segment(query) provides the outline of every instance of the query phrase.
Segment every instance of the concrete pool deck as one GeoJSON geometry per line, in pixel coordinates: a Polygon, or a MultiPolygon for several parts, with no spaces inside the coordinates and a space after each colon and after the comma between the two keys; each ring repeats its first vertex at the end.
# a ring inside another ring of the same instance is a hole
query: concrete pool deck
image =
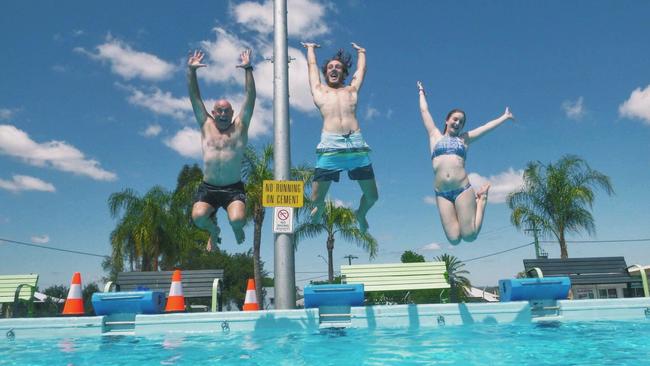
{"type": "Polygon", "coordinates": [[[317,331],[322,328],[336,327],[372,329],[414,329],[479,324],[534,323],[549,321],[558,322],[593,321],[650,321],[650,298],[625,298],[621,299],[583,300],[561,300],[550,303],[537,303],[525,301],[498,303],[483,303],[387,305],[360,307],[351,307],[345,317],[333,322],[321,316],[319,309],[275,310],[247,312],[212,312],[147,315],[35,318],[0,319],[0,339],[48,338],[59,338],[108,335],[130,335],[195,334],[237,332],[252,332],[264,330],[317,331]]]}

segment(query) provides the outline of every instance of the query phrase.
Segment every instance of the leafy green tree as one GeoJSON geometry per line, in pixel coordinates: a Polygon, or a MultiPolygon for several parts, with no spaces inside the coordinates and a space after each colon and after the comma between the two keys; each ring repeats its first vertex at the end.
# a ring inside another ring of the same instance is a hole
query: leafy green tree
{"type": "Polygon", "coordinates": [[[577,233],[585,231],[589,234],[595,234],[594,220],[591,211],[595,197],[594,188],[602,188],[610,196],[614,191],[609,177],[593,169],[582,159],[573,155],[565,155],[556,164],[551,163],[544,165],[540,162],[529,162],[523,174],[524,185],[522,189],[507,196],[507,203],[511,210],[511,221],[517,229],[538,229],[542,237],[555,237],[559,242],[561,253],[561,258],[568,258],[566,239],[566,233],[577,233]]]}
{"type": "Polygon", "coordinates": [[[374,258],[377,253],[377,241],[368,233],[362,233],[359,229],[353,210],[349,208],[335,205],[333,201],[327,200],[325,205],[325,209],[320,222],[314,222],[309,221],[299,224],[295,232],[296,243],[306,238],[313,238],[323,233],[327,234],[326,244],[328,255],[328,280],[331,284],[334,280],[333,259],[333,253],[335,241],[337,236],[341,237],[343,240],[354,243],[365,250],[369,253],[370,258],[374,258]]]}
{"type": "Polygon", "coordinates": [[[463,302],[467,297],[463,288],[467,288],[471,287],[470,280],[464,276],[470,273],[462,268],[466,265],[456,257],[445,253],[434,258],[437,261],[443,261],[446,266],[448,278],[451,286],[450,291],[450,295],[451,302],[463,302]]]}
{"type": "Polygon", "coordinates": [[[404,252],[401,257],[401,262],[404,263],[416,263],[425,262],[425,260],[424,256],[409,250],[404,252]]]}
{"type": "Polygon", "coordinates": [[[100,292],[99,288],[97,284],[93,282],[87,284],[83,287],[82,294],[83,301],[84,305],[84,311],[85,315],[95,315],[93,306],[92,305],[92,295],[97,292],[100,292]]]}
{"type": "Polygon", "coordinates": [[[265,218],[266,210],[262,203],[263,183],[264,180],[272,180],[274,175],[272,170],[273,156],[273,145],[268,144],[258,153],[253,147],[249,146],[245,152],[244,165],[243,169],[246,180],[246,192],[247,196],[246,215],[248,221],[253,221],[253,270],[256,287],[256,295],[261,304],[263,300],[262,285],[261,287],[263,275],[260,267],[261,259],[261,243],[263,222],[265,218]]]}
{"type": "Polygon", "coordinates": [[[140,196],[132,190],[127,188],[120,192],[111,194],[108,200],[111,216],[118,219],[117,225],[111,234],[112,255],[110,261],[116,270],[121,270],[120,265],[128,258],[132,271],[135,263],[135,269],[145,271],[158,271],[161,257],[168,262],[173,262],[177,252],[178,235],[181,231],[178,226],[173,213],[173,205],[172,194],[160,186],[155,186],[147,192],[144,196],[140,196]]]}
{"type": "MultiPolygon", "coordinates": [[[[243,168],[243,172],[246,182],[246,191],[247,197],[246,214],[247,220],[253,222],[253,256],[254,276],[256,284],[262,284],[264,274],[261,265],[261,244],[263,223],[265,218],[266,210],[262,203],[263,183],[264,180],[274,180],[273,165],[274,152],[272,144],[267,144],[258,151],[251,146],[248,147],[245,153],[243,168]]],[[[303,181],[305,186],[309,186],[310,180],[313,174],[311,169],[307,166],[298,166],[291,169],[291,179],[303,181]]],[[[261,303],[263,300],[262,286],[256,285],[256,292],[257,298],[261,303]]]]}
{"type": "MultiPolygon", "coordinates": [[[[253,277],[253,257],[250,249],[244,253],[238,253],[230,254],[218,248],[212,252],[206,252],[203,246],[193,246],[189,251],[185,258],[179,265],[183,269],[224,269],[223,298],[223,304],[225,305],[232,301],[241,309],[244,303],[247,280],[253,277]]],[[[198,304],[209,305],[210,299],[192,299],[192,304],[198,304]]]]}

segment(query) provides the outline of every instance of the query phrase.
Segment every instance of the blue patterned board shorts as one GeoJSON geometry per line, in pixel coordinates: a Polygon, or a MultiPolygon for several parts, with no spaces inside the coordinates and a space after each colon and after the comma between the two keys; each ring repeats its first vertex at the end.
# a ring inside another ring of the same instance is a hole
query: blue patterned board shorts
{"type": "Polygon", "coordinates": [[[326,132],[322,132],[321,136],[321,140],[316,149],[317,158],[314,181],[332,181],[339,182],[340,171],[348,171],[349,178],[353,180],[361,180],[374,179],[374,173],[369,156],[370,148],[363,138],[360,131],[343,134],[345,135],[326,132]]]}

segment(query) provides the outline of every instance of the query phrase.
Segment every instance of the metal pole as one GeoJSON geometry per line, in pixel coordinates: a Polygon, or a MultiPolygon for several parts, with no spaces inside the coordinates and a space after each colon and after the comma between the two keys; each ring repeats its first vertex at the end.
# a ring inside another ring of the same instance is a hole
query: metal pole
{"type": "MultiPolygon", "coordinates": [[[[273,58],[274,68],[274,176],[276,180],[290,180],[290,157],[289,101],[288,86],[288,60],[287,37],[287,0],[274,0],[274,54],[273,58]]],[[[294,247],[292,234],[275,234],[274,259],[275,309],[294,309],[296,300],[294,247]]]]}
{"type": "Polygon", "coordinates": [[[536,257],[538,259],[542,258],[541,257],[541,249],[539,245],[538,234],[538,232],[541,230],[536,227],[536,223],[534,221],[532,224],[532,228],[528,229],[525,229],[526,232],[531,232],[532,230],[534,237],[534,241],[536,257]]]}

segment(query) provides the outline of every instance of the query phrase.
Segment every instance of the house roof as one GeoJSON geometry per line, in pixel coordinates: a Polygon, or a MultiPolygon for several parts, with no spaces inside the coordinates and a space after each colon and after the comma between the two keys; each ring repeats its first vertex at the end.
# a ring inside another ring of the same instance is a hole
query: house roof
{"type": "Polygon", "coordinates": [[[565,276],[570,277],[572,285],[579,285],[633,283],[639,282],[639,278],[630,276],[627,270],[627,266],[624,257],[592,257],[588,258],[550,258],[528,259],[523,260],[525,271],[528,271],[536,267],[541,269],[544,277],[565,276]]]}

